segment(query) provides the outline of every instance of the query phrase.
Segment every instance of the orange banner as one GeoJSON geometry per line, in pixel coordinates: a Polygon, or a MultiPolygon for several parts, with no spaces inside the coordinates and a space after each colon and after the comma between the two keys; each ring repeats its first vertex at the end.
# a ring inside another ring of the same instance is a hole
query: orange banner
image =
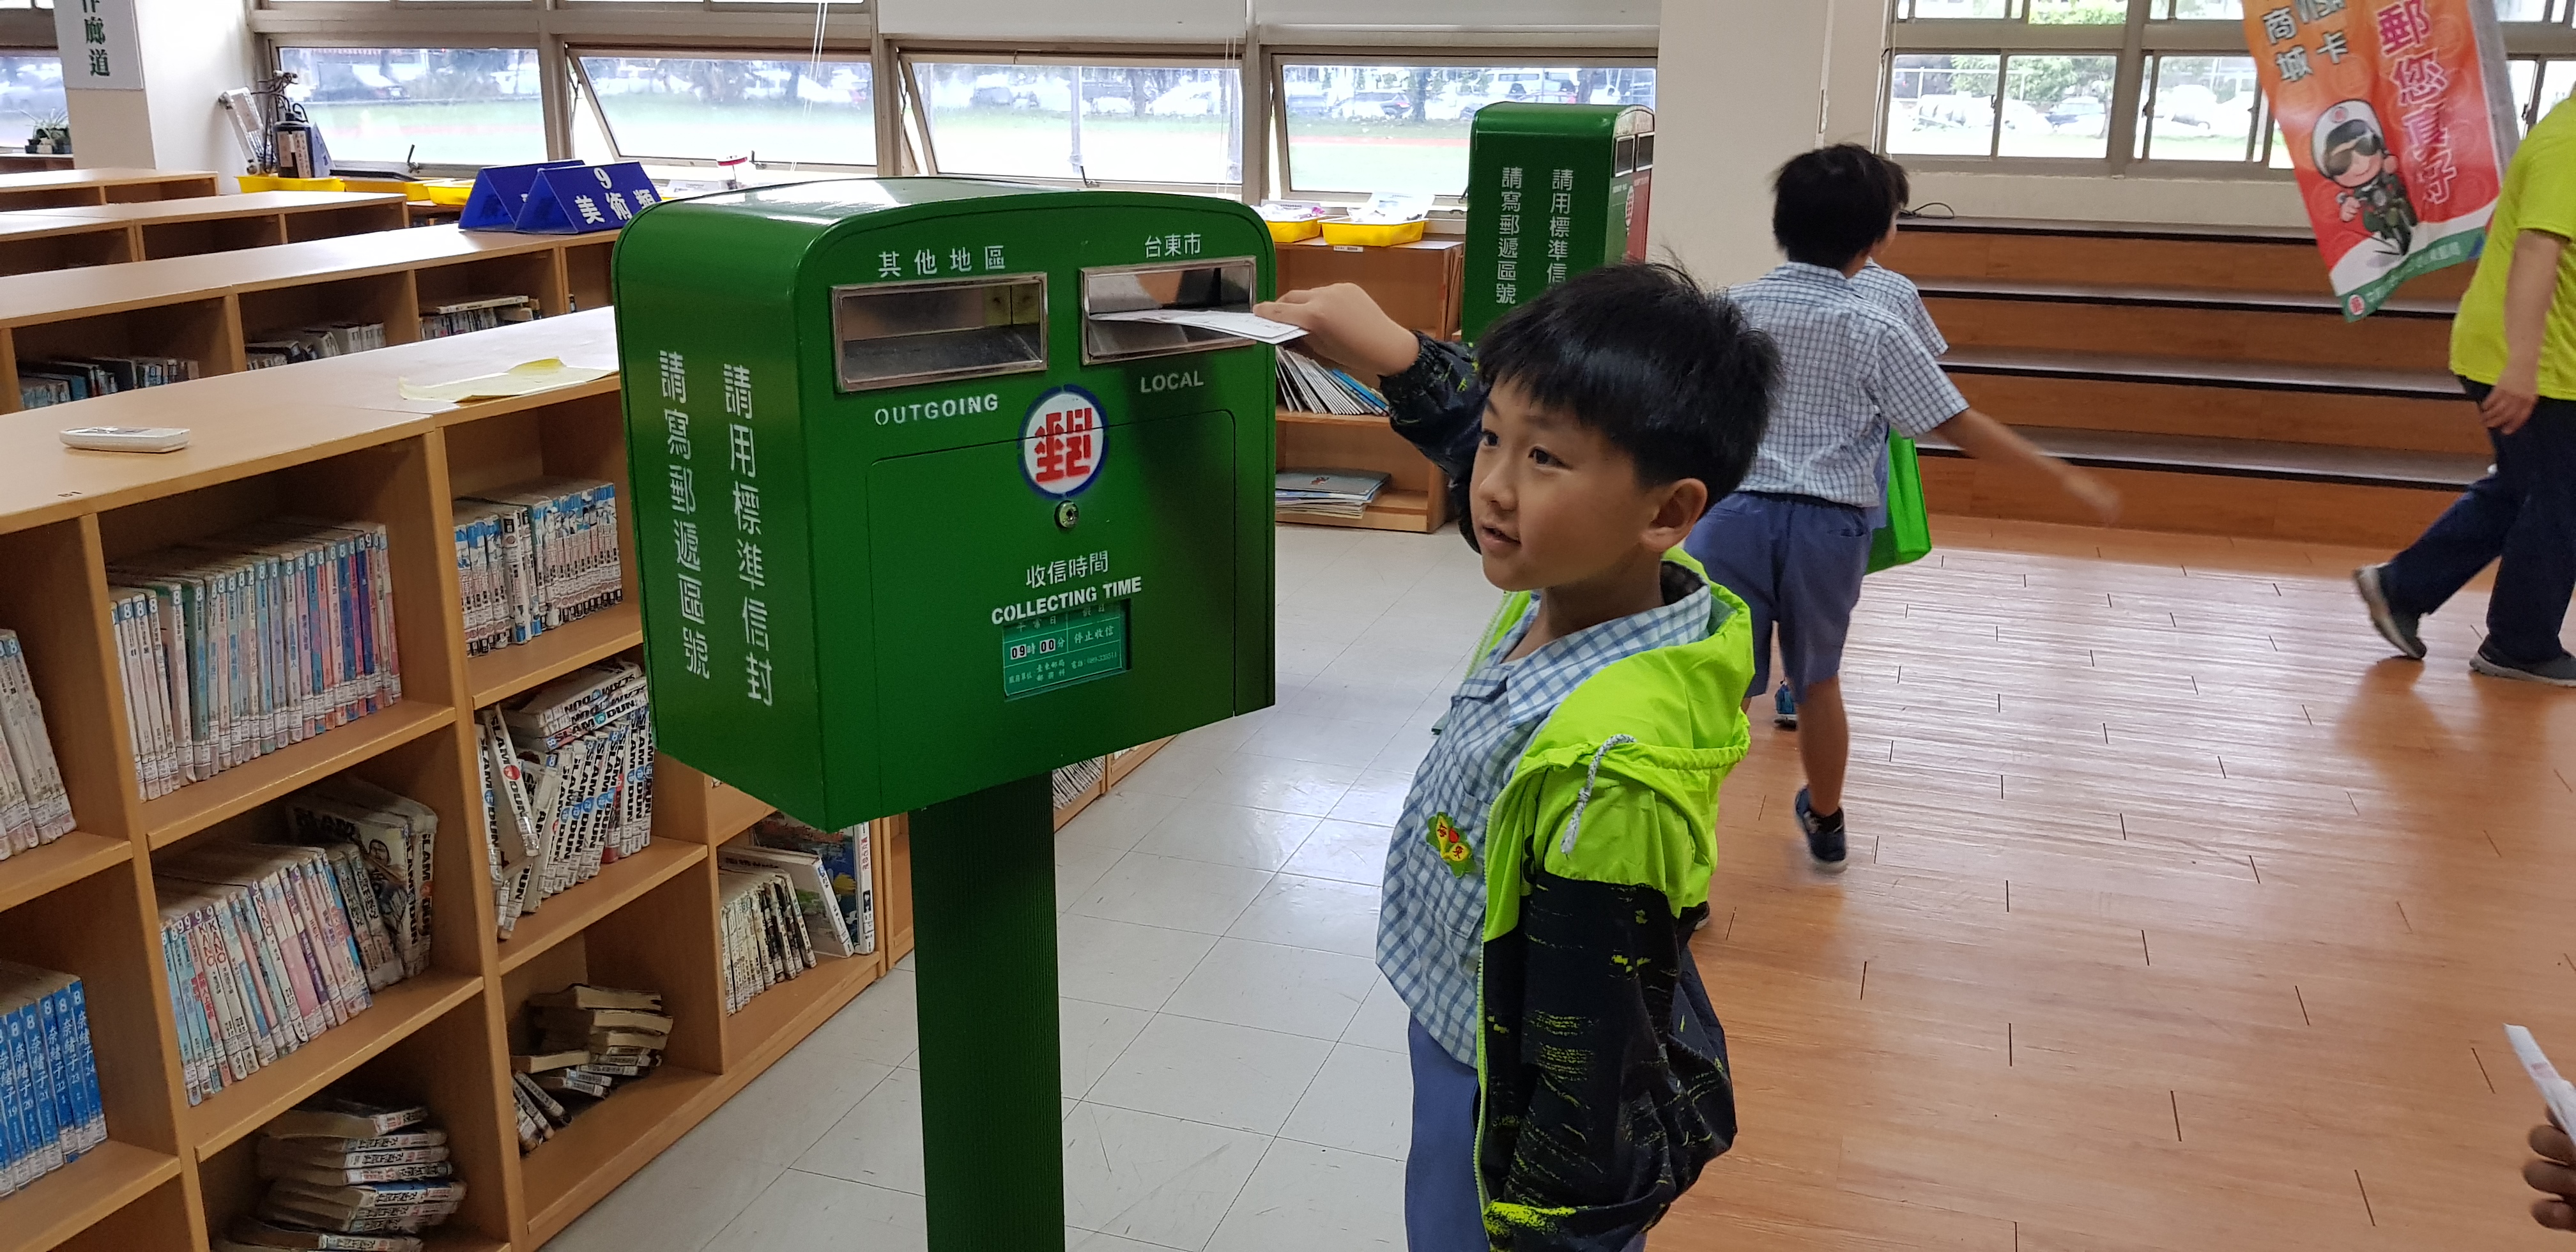
{"type": "Polygon", "coordinates": [[[2336,292],[2351,320],[2370,314],[2407,278],[2477,257],[2518,132],[2492,0],[2247,0],[2247,41],[2293,165],[2336,292]]]}

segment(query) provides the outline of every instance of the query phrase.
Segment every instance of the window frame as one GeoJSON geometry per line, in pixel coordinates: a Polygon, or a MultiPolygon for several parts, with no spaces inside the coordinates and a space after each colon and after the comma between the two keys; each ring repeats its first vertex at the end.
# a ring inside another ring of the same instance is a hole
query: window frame
{"type": "MultiPolygon", "coordinates": [[[[2143,142],[2156,87],[2151,71],[2160,58],[2186,56],[2247,57],[2241,19],[2183,19],[2154,16],[2175,7],[2175,0],[2129,0],[2128,17],[2120,24],[2059,25],[2029,21],[2030,0],[2006,0],[2009,18],[1914,17],[1919,0],[1892,0],[1873,123],[1873,144],[1885,152],[1890,137],[1896,57],[1907,55],[2114,55],[2113,98],[2106,103],[2106,156],[2097,158],[1892,153],[1914,171],[1961,173],[2138,176],[2210,180],[2290,181],[2296,171],[2272,165],[2269,102],[2258,89],[2248,158],[2243,161],[2156,157],[2143,142]]],[[[2508,60],[2576,60],[2576,0],[2548,0],[2546,21],[2502,23],[2508,60]]],[[[2008,60],[1996,71],[1996,125],[2000,129],[2008,60]]]]}
{"type": "MultiPolygon", "coordinates": [[[[267,37],[261,39],[261,64],[268,73],[279,72],[281,52],[288,48],[322,49],[345,48],[467,48],[533,52],[536,56],[540,78],[538,101],[547,159],[551,159],[554,148],[551,123],[554,95],[546,50],[541,44],[506,36],[491,38],[440,36],[421,39],[394,32],[344,33],[328,36],[299,34],[280,39],[267,37]]],[[[443,162],[422,162],[414,169],[418,177],[471,177],[486,166],[443,162]]]]}
{"type": "MultiPolygon", "coordinates": [[[[1373,192],[1303,188],[1295,180],[1288,112],[1285,71],[1291,63],[1412,68],[1498,68],[1523,64],[1549,68],[1569,66],[1575,69],[1658,69],[1658,58],[1653,50],[1546,47],[1509,43],[1471,45],[1462,51],[1454,41],[1436,50],[1375,47],[1364,51],[1345,45],[1309,45],[1263,48],[1266,119],[1261,129],[1269,151],[1270,169],[1280,197],[1331,204],[1364,204],[1373,192]]],[[[1463,194],[1444,194],[1433,197],[1435,214],[1464,214],[1463,194]]]]}

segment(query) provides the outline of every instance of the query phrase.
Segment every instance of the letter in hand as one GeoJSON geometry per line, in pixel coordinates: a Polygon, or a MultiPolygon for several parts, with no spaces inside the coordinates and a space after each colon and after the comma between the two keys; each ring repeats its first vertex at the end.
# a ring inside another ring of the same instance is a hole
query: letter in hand
{"type": "Polygon", "coordinates": [[[1352,283],[1342,283],[1284,293],[1278,300],[1255,305],[1254,312],[1259,316],[1306,329],[1304,349],[1367,382],[1402,373],[1413,365],[1420,349],[1413,333],[1390,318],[1364,289],[1352,283]]]}
{"type": "Polygon", "coordinates": [[[2557,1126],[2554,1115],[2551,1124],[2537,1126],[2529,1133],[2528,1142],[2537,1157],[2526,1162],[2522,1172],[2526,1182],[2545,1196],[2532,1204],[2533,1219],[2544,1227],[2565,1231],[2576,1231],[2576,1145],[2565,1131],[2557,1126]]]}

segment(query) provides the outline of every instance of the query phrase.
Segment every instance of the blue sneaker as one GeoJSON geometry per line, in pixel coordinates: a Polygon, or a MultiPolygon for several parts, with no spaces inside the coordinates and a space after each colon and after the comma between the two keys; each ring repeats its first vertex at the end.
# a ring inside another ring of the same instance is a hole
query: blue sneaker
{"type": "Polygon", "coordinates": [[[1795,800],[1795,818],[1807,841],[1812,859],[1819,871],[1838,874],[1845,869],[1847,858],[1847,836],[1843,813],[1837,813],[1829,819],[1821,820],[1812,812],[1808,788],[1802,788],[1795,800]]]}
{"type": "Polygon", "coordinates": [[[1789,684],[1783,681],[1775,691],[1774,700],[1775,711],[1774,716],[1775,727],[1795,730],[1799,724],[1796,698],[1789,684]]]}

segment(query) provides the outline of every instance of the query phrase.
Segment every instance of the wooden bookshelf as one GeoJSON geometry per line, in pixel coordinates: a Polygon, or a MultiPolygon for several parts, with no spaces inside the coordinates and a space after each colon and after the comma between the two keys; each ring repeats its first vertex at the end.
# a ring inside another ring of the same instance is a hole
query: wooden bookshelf
{"type": "MultiPolygon", "coordinates": [[[[389,345],[416,342],[420,308],[481,294],[529,296],[546,317],[606,306],[605,272],[615,235],[547,236],[422,227],[83,268],[0,276],[0,412],[20,407],[19,365],[54,356],[133,353],[191,358],[206,377],[243,372],[245,345],[287,328],[333,320],[383,321],[389,345]]],[[[75,402],[95,406],[108,397],[75,402]]]]}
{"type": "MultiPolygon", "coordinates": [[[[544,472],[626,480],[616,377],[466,408],[402,399],[398,380],[436,382],[497,372],[532,358],[614,365],[614,320],[604,309],[251,374],[237,373],[84,401],[81,421],[192,427],[190,448],[156,457],[63,449],[55,413],[0,414],[0,626],[20,631],[80,829],[59,842],[0,862],[0,956],[74,973],[86,982],[111,1140],[100,1150],[0,1203],[0,1252],[202,1252],[210,1235],[258,1202],[252,1147],[265,1120],[332,1083],[431,1106],[450,1134],[467,1202],[429,1242],[442,1252],[535,1250],[763,1071],[911,950],[907,822],[899,815],[874,823],[878,951],[819,965],[729,1015],[722,1010],[715,846],[749,828],[770,806],[667,758],[657,764],[653,842],[520,918],[509,941],[496,938],[470,712],[642,643],[632,601],[481,657],[467,657],[451,538],[453,496],[544,472]],[[125,555],[287,512],[377,520],[387,527],[404,698],[389,708],[150,802],[139,798],[107,609],[107,565],[125,555]],[[206,843],[259,837],[278,828],[285,795],[343,770],[416,798],[440,813],[429,971],[379,993],[366,1012],[192,1107],[187,1102],[160,949],[153,866],[206,843]],[[581,980],[658,989],[677,1020],[664,1067],[619,1091],[527,1157],[517,1151],[507,1061],[527,997],[581,980]]],[[[540,259],[560,278],[565,241],[502,237],[503,250],[462,256],[540,259]]],[[[170,283],[161,294],[238,308],[245,291],[170,283]]],[[[215,266],[296,245],[114,267],[215,266]]],[[[95,296],[103,304],[139,297],[130,275],[95,296]]],[[[25,326],[26,306],[0,296],[0,324],[25,326]]]]}
{"type": "Polygon", "coordinates": [[[1281,410],[1278,414],[1278,465],[1281,470],[1357,469],[1388,473],[1389,483],[1358,519],[1282,513],[1277,518],[1282,523],[1351,527],[1421,533],[1436,531],[1449,522],[1450,484],[1445,475],[1408,442],[1392,431],[1384,417],[1339,415],[1281,410]]]}
{"type": "Polygon", "coordinates": [[[222,191],[219,176],[211,172],[102,167],[86,169],[29,170],[0,174],[0,211],[124,203],[217,195],[222,191]]]}
{"type": "Polygon", "coordinates": [[[13,274],[201,254],[398,229],[409,225],[401,197],[395,194],[276,191],[17,211],[0,216],[0,274],[13,274]]]}

